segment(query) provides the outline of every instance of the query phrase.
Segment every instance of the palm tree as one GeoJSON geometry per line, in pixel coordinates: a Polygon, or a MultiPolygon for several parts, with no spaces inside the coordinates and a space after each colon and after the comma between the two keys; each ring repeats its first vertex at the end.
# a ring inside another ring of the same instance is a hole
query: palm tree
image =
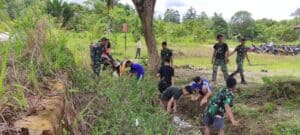
{"type": "Polygon", "coordinates": [[[54,17],[57,17],[59,22],[60,21],[62,20],[62,27],[65,27],[69,20],[74,16],[74,12],[73,11],[70,7],[68,3],[67,3],[62,0],[49,0],[47,3],[47,7],[48,13],[54,17]]]}

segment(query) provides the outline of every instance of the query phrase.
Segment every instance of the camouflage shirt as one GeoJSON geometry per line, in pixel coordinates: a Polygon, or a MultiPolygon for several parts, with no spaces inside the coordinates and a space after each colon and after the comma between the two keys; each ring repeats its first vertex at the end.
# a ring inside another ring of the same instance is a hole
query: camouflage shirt
{"type": "Polygon", "coordinates": [[[240,45],[236,47],[235,50],[237,53],[236,61],[238,62],[242,62],[245,58],[247,53],[248,48],[245,46],[240,45]]]}
{"type": "Polygon", "coordinates": [[[168,49],[162,49],[161,52],[161,60],[163,61],[167,59],[171,59],[173,55],[173,54],[172,50],[168,49]]]}
{"type": "Polygon", "coordinates": [[[223,88],[213,96],[210,100],[206,108],[206,113],[210,113],[213,116],[217,115],[224,116],[225,112],[225,106],[226,104],[230,106],[231,107],[233,106],[233,102],[234,96],[232,92],[227,88],[223,88]]]}
{"type": "Polygon", "coordinates": [[[91,58],[93,62],[94,63],[101,62],[101,57],[102,53],[106,50],[106,47],[97,43],[98,44],[94,44],[90,46],[90,52],[91,58]]]}

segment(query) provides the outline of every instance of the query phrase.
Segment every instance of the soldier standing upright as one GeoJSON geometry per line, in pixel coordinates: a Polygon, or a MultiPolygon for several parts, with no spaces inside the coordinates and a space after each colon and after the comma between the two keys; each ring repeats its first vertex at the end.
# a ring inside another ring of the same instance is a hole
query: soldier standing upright
{"type": "Polygon", "coordinates": [[[236,51],[237,53],[236,62],[237,66],[237,70],[230,75],[231,76],[233,77],[234,76],[238,73],[240,73],[241,79],[241,83],[243,84],[247,84],[247,82],[245,80],[244,73],[243,75],[244,70],[243,67],[244,59],[246,58],[250,66],[250,63],[251,65],[249,58],[247,54],[248,48],[245,46],[246,40],[245,38],[241,38],[240,40],[241,44],[237,46],[233,52],[231,52],[229,56],[233,55],[236,51]]]}

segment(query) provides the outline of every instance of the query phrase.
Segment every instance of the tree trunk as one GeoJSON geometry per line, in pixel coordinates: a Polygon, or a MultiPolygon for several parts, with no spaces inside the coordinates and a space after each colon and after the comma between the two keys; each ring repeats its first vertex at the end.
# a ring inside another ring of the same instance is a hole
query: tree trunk
{"type": "Polygon", "coordinates": [[[158,71],[159,67],[159,61],[160,61],[157,49],[155,35],[154,36],[153,25],[153,21],[154,9],[156,0],[132,0],[135,6],[140,18],[142,24],[146,42],[149,58],[149,68],[150,70],[155,72],[158,71]]]}

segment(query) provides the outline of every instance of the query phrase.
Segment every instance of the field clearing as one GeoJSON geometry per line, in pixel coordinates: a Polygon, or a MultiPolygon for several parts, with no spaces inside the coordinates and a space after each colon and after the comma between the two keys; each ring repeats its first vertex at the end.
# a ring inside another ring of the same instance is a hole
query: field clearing
{"type": "MultiPolygon", "coordinates": [[[[299,64],[300,56],[286,56],[263,54],[249,53],[249,55],[252,65],[250,65],[246,62],[244,67],[246,79],[249,83],[249,85],[245,86],[238,84],[238,88],[242,90],[237,95],[237,103],[235,109],[235,113],[238,120],[240,120],[240,124],[239,128],[233,128],[227,120],[226,134],[255,134],[259,135],[264,134],[286,134],[298,132],[298,123],[299,117],[295,114],[300,111],[294,107],[298,104],[298,99],[288,101],[282,101],[278,103],[266,100],[265,95],[259,95],[259,91],[262,85],[262,77],[283,76],[289,78],[292,76],[300,77],[300,62],[299,64]],[[271,107],[271,112],[269,106],[274,104],[274,107],[271,107]],[[261,70],[266,70],[269,72],[261,72],[261,70]],[[284,108],[292,108],[287,110],[284,108]],[[293,119],[293,121],[289,121],[289,119],[293,119]]],[[[171,42],[169,46],[174,52],[175,57],[174,62],[177,67],[187,67],[191,65],[197,69],[181,68],[176,69],[176,85],[188,84],[193,76],[200,75],[210,80],[212,71],[211,57],[212,53],[212,45],[206,44],[202,45],[195,43],[183,44],[179,43],[173,44],[171,42]]],[[[71,40],[68,41],[67,46],[74,54],[75,60],[78,66],[82,66],[90,70],[89,62],[90,64],[89,48],[90,42],[88,38],[84,36],[80,37],[80,36],[71,34],[71,40]]],[[[180,101],[179,108],[184,112],[190,112],[187,114],[182,114],[180,115],[195,126],[195,131],[201,130],[201,123],[198,122],[201,120],[201,113],[199,116],[199,107],[194,107],[197,103],[191,103],[185,98],[180,101]],[[185,106],[185,104],[189,104],[191,106],[185,106]]],[[[113,57],[121,60],[125,58],[133,59],[135,55],[136,43],[131,40],[127,43],[127,50],[125,56],[123,37],[118,37],[116,41],[112,41],[113,45],[112,50],[113,57]]],[[[236,69],[235,59],[235,55],[230,58],[230,62],[228,65],[229,73],[236,69]]],[[[223,84],[222,72],[219,69],[218,74],[218,83],[217,87],[223,84]]],[[[145,44],[143,42],[142,57],[147,59],[147,53],[145,44]]],[[[239,74],[237,76],[238,83],[240,82],[239,74]]],[[[230,46],[231,51],[235,46],[230,46]]],[[[157,45],[158,49],[160,50],[160,45],[157,45]]]]}
{"type": "MultiPolygon", "coordinates": [[[[266,70],[270,73],[275,75],[279,74],[284,74],[288,76],[300,76],[300,55],[294,56],[287,56],[277,55],[263,54],[249,53],[249,57],[252,65],[250,65],[245,61],[244,67],[245,71],[252,71],[259,72],[262,70],[266,70]]],[[[178,66],[191,65],[205,69],[212,69],[211,59],[213,48],[212,50],[212,45],[197,45],[197,43],[183,44],[176,43],[176,44],[169,43],[169,48],[174,50],[175,57],[174,64],[178,66]]],[[[71,40],[67,43],[68,48],[74,53],[75,60],[78,65],[82,65],[85,67],[89,67],[90,60],[89,51],[89,46],[91,42],[88,37],[81,34],[80,35],[71,33],[70,36],[71,40]]],[[[115,36],[115,41],[112,41],[112,53],[114,58],[121,60],[124,58],[134,59],[135,55],[136,48],[136,44],[133,40],[129,38],[127,45],[126,56],[125,54],[124,39],[121,37],[115,36]]],[[[230,62],[228,66],[230,73],[236,69],[236,65],[235,60],[236,54],[230,57],[230,62]]],[[[144,42],[141,54],[142,54],[141,58],[147,58],[147,52],[146,47],[144,42]]],[[[157,45],[158,49],[160,50],[160,45],[157,45]]],[[[231,51],[235,47],[230,47],[231,51]]]]}

